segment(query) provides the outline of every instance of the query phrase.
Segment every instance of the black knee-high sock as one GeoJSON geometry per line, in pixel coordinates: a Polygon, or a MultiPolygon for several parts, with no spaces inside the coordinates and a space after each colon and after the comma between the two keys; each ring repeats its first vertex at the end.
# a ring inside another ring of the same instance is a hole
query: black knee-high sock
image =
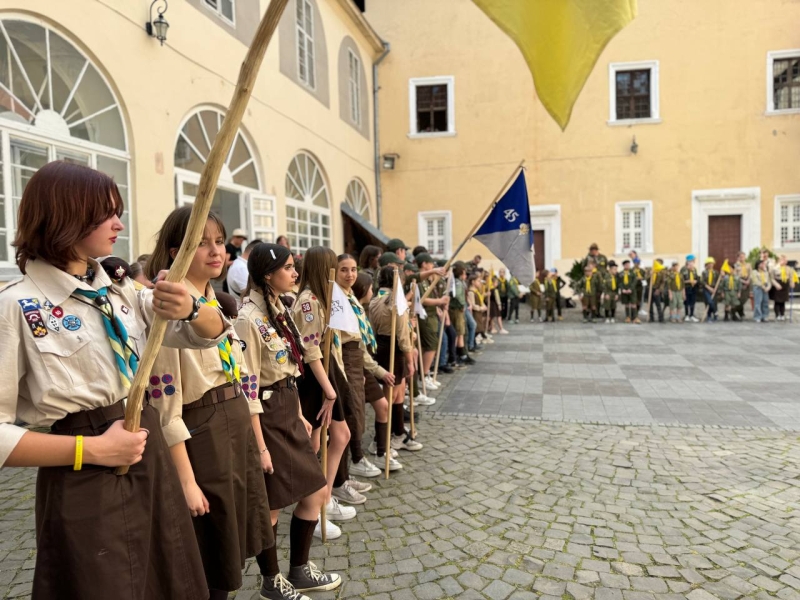
{"type": "Polygon", "coordinates": [[[334,480],[333,487],[341,487],[349,478],[349,466],[348,462],[349,458],[349,448],[346,446],[343,452],[334,480]]]}
{"type": "Polygon", "coordinates": [[[392,404],[392,431],[393,435],[400,435],[405,436],[404,415],[404,409],[402,404],[392,404]]]}
{"type": "Polygon", "coordinates": [[[277,536],[278,524],[277,522],[273,525],[273,529],[275,542],[270,548],[264,550],[255,557],[259,567],[261,574],[266,578],[274,578],[280,571],[277,554],[277,536]]]}
{"type": "Polygon", "coordinates": [[[374,426],[375,426],[376,438],[377,456],[383,456],[386,452],[386,441],[388,425],[387,423],[382,423],[375,421],[374,426]]]}
{"type": "Polygon", "coordinates": [[[317,524],[317,520],[309,521],[301,519],[293,514],[290,526],[290,566],[294,567],[304,565],[308,563],[311,544],[314,530],[317,524]]]}
{"type": "Polygon", "coordinates": [[[228,591],[223,590],[209,589],[209,600],[227,600],[229,594],[228,591]]]}
{"type": "Polygon", "coordinates": [[[362,440],[360,434],[356,440],[352,435],[351,431],[351,439],[349,443],[349,448],[353,463],[357,463],[360,462],[364,456],[362,445],[362,440]]]}

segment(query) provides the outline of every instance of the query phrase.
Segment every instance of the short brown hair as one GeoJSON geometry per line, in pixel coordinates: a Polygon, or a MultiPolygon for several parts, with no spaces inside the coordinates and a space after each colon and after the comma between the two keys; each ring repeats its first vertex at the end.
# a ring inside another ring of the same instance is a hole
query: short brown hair
{"type": "Polygon", "coordinates": [[[92,168],[62,161],[54,161],[41,168],[32,176],[23,193],[18,212],[18,227],[13,245],[16,249],[16,263],[22,273],[26,273],[26,266],[29,260],[42,259],[63,271],[71,261],[81,260],[73,247],[112,216],[121,216],[124,210],[123,201],[116,185],[112,178],[92,168]]]}

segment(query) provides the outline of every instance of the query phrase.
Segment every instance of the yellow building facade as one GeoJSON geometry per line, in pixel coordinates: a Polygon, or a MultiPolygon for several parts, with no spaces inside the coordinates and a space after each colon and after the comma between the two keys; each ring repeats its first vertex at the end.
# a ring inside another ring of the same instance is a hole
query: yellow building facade
{"type": "MultiPolygon", "coordinates": [[[[17,277],[12,246],[18,202],[29,178],[41,166],[55,159],[74,160],[114,175],[126,200],[126,230],[117,245],[117,255],[130,259],[151,250],[155,233],[171,209],[193,201],[202,168],[234,90],[239,68],[269,0],[170,0],[165,12],[165,1],[135,0],[1,0],[0,13],[0,280],[17,277]],[[170,25],[163,46],[144,29],[161,12],[170,25]]],[[[372,77],[374,61],[384,50],[380,39],[351,0],[291,0],[269,49],[234,146],[223,170],[214,206],[222,215],[228,230],[243,227],[251,238],[273,239],[286,233],[296,251],[321,243],[338,249],[345,245],[343,204],[367,223],[377,221],[372,77]]]]}
{"type": "MultiPolygon", "coordinates": [[[[595,241],[606,255],[620,259],[636,248],[647,265],[655,256],[682,261],[685,254],[735,259],[735,252],[762,245],[800,259],[800,66],[800,3],[765,0],[639,0],[639,16],[612,40],[601,55],[578,100],[566,132],[562,132],[537,101],[531,76],[517,47],[469,0],[370,0],[365,16],[392,46],[380,69],[380,151],[395,167],[381,172],[385,230],[412,245],[417,242],[444,256],[452,252],[486,208],[518,162],[524,158],[540,265],[567,269],[595,241]]],[[[460,256],[468,260],[477,252],[490,259],[481,245],[471,241],[460,256]]]]}

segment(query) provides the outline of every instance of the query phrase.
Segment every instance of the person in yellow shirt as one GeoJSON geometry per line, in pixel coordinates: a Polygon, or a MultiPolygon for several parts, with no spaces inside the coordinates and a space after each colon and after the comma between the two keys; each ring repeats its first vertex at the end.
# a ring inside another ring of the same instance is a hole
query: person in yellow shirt
{"type": "Polygon", "coordinates": [[[581,302],[583,309],[583,323],[593,322],[597,309],[597,290],[602,290],[602,282],[600,273],[590,264],[584,268],[584,275],[575,285],[573,289],[581,298],[581,302]]]}
{"type": "Polygon", "coordinates": [[[603,287],[603,296],[605,319],[605,323],[615,323],[616,309],[620,291],[619,289],[617,265],[615,261],[612,260],[607,263],[607,271],[602,275],[603,287]]]}
{"type": "Polygon", "coordinates": [[[774,296],[774,302],[776,318],[777,321],[786,321],[785,307],[790,298],[790,293],[795,285],[794,269],[789,266],[786,255],[780,255],[778,264],[773,270],[773,285],[775,289],[774,296]]]}
{"type": "Polygon", "coordinates": [[[700,321],[694,315],[700,277],[696,268],[695,255],[691,254],[686,256],[686,262],[680,273],[684,283],[685,294],[684,313],[684,321],[696,323],[700,321]]]}
{"type": "Polygon", "coordinates": [[[735,265],[735,275],[739,278],[741,287],[739,299],[740,301],[737,312],[741,320],[744,320],[745,305],[751,297],[752,287],[751,275],[753,270],[747,260],[746,252],[739,252],[737,261],[735,265]]]}
{"type": "Polygon", "coordinates": [[[669,318],[670,322],[679,323],[681,322],[680,312],[685,300],[686,292],[684,281],[679,270],[679,266],[677,262],[673,262],[670,270],[666,277],[666,284],[669,302],[669,318]]]}

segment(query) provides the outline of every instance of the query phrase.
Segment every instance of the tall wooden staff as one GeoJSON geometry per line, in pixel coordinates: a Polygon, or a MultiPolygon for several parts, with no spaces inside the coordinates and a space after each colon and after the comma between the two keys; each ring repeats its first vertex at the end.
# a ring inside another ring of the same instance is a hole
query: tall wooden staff
{"type": "MultiPolygon", "coordinates": [[[[519,172],[523,167],[525,160],[523,159],[514,170],[509,178],[472,228],[456,249],[452,254],[443,268],[446,273],[455,259],[455,258],[480,227],[505,192],[508,187],[514,180],[519,172]]],[[[422,297],[421,300],[427,299],[442,276],[436,274],[431,284],[422,297]]]]}
{"type": "MultiPolygon", "coordinates": [[[[272,0],[261,22],[240,70],[239,77],[233,97],[202,171],[197,193],[184,239],[166,280],[170,282],[181,282],[185,278],[203,233],[216,189],[218,179],[240,125],[264,56],[288,0],[272,0]]],[[[135,432],[139,430],[143,398],[152,369],[166,331],[167,321],[156,315],[151,326],[143,355],[129,391],[124,426],[128,431],[135,432]]],[[[128,473],[128,466],[116,468],[118,476],[128,473]]]]}
{"type": "MultiPolygon", "coordinates": [[[[439,325],[438,340],[435,358],[435,362],[433,378],[434,381],[437,381],[441,351],[445,321],[444,314],[439,321],[439,325]]],[[[446,306],[443,310],[446,310],[446,306]]]]}
{"type": "MultiPolygon", "coordinates": [[[[415,439],[416,435],[414,420],[414,381],[415,377],[411,376],[409,383],[409,407],[411,424],[410,425],[410,433],[411,439],[415,439]]],[[[412,281],[411,286],[411,290],[412,306],[409,310],[409,318],[417,323],[418,317],[416,314],[416,301],[415,297],[416,291],[416,281],[412,281]]],[[[419,333],[418,324],[413,329],[417,337],[417,341],[419,342],[419,333]]],[[[421,380],[425,379],[421,376],[421,380]]]]}
{"type": "MultiPolygon", "coordinates": [[[[722,279],[722,274],[721,270],[718,274],[718,278],[711,297],[711,302],[714,303],[716,309],[716,295],[720,284],[722,279]]],[[[708,318],[711,309],[711,305],[707,304],[706,312],[705,314],[705,318],[708,318]]],[[[704,291],[705,289],[705,283],[704,285],[704,291]]]]}
{"type": "MultiPolygon", "coordinates": [[[[320,460],[322,471],[327,483],[327,449],[328,428],[327,424],[323,422],[320,434],[320,460]]],[[[323,342],[323,365],[326,377],[329,373],[331,350],[331,344],[333,336],[333,330],[328,326],[325,331],[323,342]]],[[[336,269],[332,268],[329,272],[327,303],[325,307],[325,312],[328,324],[330,323],[333,288],[336,273],[336,269]]],[[[321,517],[321,539],[324,544],[326,541],[326,508],[327,500],[323,498],[323,503],[320,511],[321,517]]],[[[327,401],[323,397],[323,404],[327,401]]]]}
{"type": "MultiPolygon", "coordinates": [[[[391,309],[392,313],[391,324],[389,372],[394,374],[395,357],[397,306],[396,298],[398,281],[398,270],[395,270],[394,275],[391,297],[391,309]]],[[[394,383],[388,387],[388,410],[385,461],[385,479],[389,479],[389,472],[391,452],[392,413],[394,397],[394,383]]]]}

